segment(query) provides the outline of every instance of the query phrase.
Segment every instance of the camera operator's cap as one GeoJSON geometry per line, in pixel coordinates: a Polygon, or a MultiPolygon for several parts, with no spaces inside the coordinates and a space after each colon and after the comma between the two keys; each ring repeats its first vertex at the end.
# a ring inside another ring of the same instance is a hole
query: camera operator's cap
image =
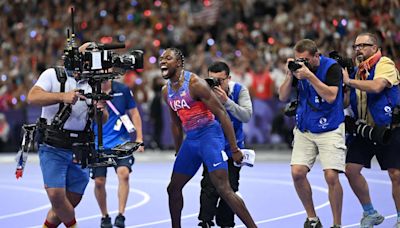
{"type": "Polygon", "coordinates": [[[243,159],[241,164],[236,164],[238,163],[234,162],[234,165],[238,167],[247,166],[252,167],[254,166],[255,158],[255,151],[250,149],[241,149],[241,151],[243,154],[243,159]]]}

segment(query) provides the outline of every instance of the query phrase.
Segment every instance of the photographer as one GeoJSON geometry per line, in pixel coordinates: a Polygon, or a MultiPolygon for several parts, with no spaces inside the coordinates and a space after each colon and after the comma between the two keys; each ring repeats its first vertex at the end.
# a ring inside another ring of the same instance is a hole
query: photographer
{"type": "Polygon", "coordinates": [[[346,175],[353,190],[360,202],[364,211],[361,223],[361,227],[370,227],[382,223],[385,218],[374,209],[369,193],[368,184],[361,173],[362,167],[371,168],[371,160],[375,155],[382,170],[388,170],[389,175],[392,183],[392,193],[398,214],[396,227],[400,227],[400,157],[398,153],[400,145],[400,129],[398,126],[400,119],[398,112],[399,96],[399,73],[395,66],[393,61],[388,58],[383,56],[378,46],[378,40],[375,34],[363,33],[358,35],[354,43],[353,47],[358,65],[355,74],[350,78],[348,74],[344,70],[343,79],[345,84],[351,88],[350,93],[350,103],[356,120],[364,123],[364,128],[369,128],[371,135],[379,129],[386,128],[391,132],[391,138],[385,143],[376,143],[373,137],[357,133],[348,143],[348,150],[346,160],[346,175]]]}
{"type": "MultiPolygon", "coordinates": [[[[252,113],[252,105],[248,89],[238,83],[231,81],[230,70],[226,63],[217,61],[212,64],[208,67],[208,78],[205,80],[212,80],[217,84],[211,85],[213,90],[227,111],[234,128],[237,141],[237,146],[242,149],[244,148],[244,139],[243,124],[250,120],[252,113]]],[[[203,178],[201,181],[200,212],[198,217],[200,221],[199,226],[204,227],[208,227],[213,224],[212,220],[216,217],[216,224],[221,227],[235,227],[234,214],[229,206],[219,195],[210,178],[207,167],[203,164],[203,178]]],[[[230,185],[234,192],[238,192],[240,173],[241,168],[234,165],[230,148],[229,141],[225,138],[225,146],[224,150],[228,156],[228,173],[230,185]]]]}
{"type": "MultiPolygon", "coordinates": [[[[142,124],[140,115],[132,94],[128,87],[118,82],[112,81],[106,81],[102,83],[102,91],[107,94],[113,94],[113,98],[107,102],[107,108],[109,115],[109,119],[103,126],[103,140],[105,152],[108,154],[112,153],[111,148],[131,140],[131,138],[128,130],[122,122],[122,116],[129,112],[130,118],[127,120],[132,122],[136,129],[136,142],[143,142],[142,128],[142,124]]],[[[125,227],[125,219],[124,214],[129,192],[129,176],[132,169],[135,159],[131,153],[130,155],[122,156],[114,159],[116,163],[115,170],[117,174],[119,183],[118,191],[119,213],[115,219],[114,226],[119,227],[125,227]]],[[[105,188],[107,172],[107,167],[97,167],[91,169],[91,178],[95,180],[95,186],[94,190],[96,198],[102,214],[101,223],[102,228],[112,228],[111,219],[108,214],[105,188]]],[[[142,146],[138,148],[139,153],[144,151],[144,147],[142,146]]],[[[98,135],[97,126],[93,127],[96,136],[98,135]]],[[[98,144],[96,139],[96,149],[98,144]]]]}
{"type": "MultiPolygon", "coordinates": [[[[43,227],[53,228],[62,223],[67,227],[76,227],[75,213],[74,209],[79,203],[89,180],[89,169],[81,169],[81,165],[75,163],[73,159],[72,144],[88,142],[93,139],[90,127],[89,110],[89,106],[90,102],[82,95],[77,90],[82,90],[86,93],[92,92],[87,80],[79,80],[80,72],[66,67],[61,67],[49,68],[42,73],[33,88],[29,91],[28,98],[29,103],[42,106],[41,123],[38,127],[41,137],[39,144],[39,156],[45,189],[52,206],[47,215],[43,227]],[[66,121],[60,125],[55,116],[62,112],[59,110],[67,110],[66,121]]],[[[108,119],[108,113],[102,102],[97,102],[96,105],[100,110],[104,110],[103,123],[108,119]]],[[[79,52],[83,52],[90,43],[86,43],[79,48],[79,52]]],[[[68,61],[66,57],[64,60],[68,61]]]]}
{"type": "Polygon", "coordinates": [[[334,227],[341,227],[341,214],[343,195],[342,188],[338,178],[339,172],[344,172],[345,164],[345,153],[344,124],[342,84],[342,70],[339,64],[334,60],[319,54],[315,42],[308,39],[304,39],[297,42],[294,48],[295,54],[295,59],[288,59],[288,70],[286,74],[286,78],[279,90],[279,99],[282,101],[287,101],[290,95],[292,87],[292,80],[297,79],[296,87],[298,94],[298,103],[296,111],[296,126],[294,133],[293,149],[291,163],[291,171],[295,187],[298,195],[307,213],[307,218],[304,224],[304,228],[313,227],[323,227],[316,213],[314,207],[311,188],[307,178],[307,174],[311,169],[315,161],[318,154],[319,154],[324,172],[325,179],[329,188],[329,199],[333,215],[334,227]]]}

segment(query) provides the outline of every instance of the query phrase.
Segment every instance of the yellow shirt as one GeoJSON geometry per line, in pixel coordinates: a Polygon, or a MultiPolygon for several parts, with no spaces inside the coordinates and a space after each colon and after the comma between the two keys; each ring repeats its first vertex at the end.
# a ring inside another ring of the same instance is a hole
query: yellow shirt
{"type": "MultiPolygon", "coordinates": [[[[400,78],[399,72],[396,68],[394,62],[390,59],[388,57],[382,56],[376,65],[375,70],[374,79],[381,78],[386,79],[390,84],[390,88],[399,84],[400,78]]],[[[357,102],[358,106],[357,107],[359,115],[359,118],[366,120],[369,125],[373,126],[375,125],[372,117],[370,113],[367,109],[367,97],[366,92],[356,89],[357,98],[357,102]]],[[[362,80],[359,75],[355,75],[357,80],[362,80]]],[[[366,73],[369,75],[369,72],[366,73]]]]}

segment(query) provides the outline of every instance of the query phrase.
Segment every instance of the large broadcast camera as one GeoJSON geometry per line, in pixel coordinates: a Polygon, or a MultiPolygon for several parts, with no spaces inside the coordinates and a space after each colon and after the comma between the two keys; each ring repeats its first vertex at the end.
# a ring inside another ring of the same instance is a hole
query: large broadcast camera
{"type": "MultiPolygon", "coordinates": [[[[101,89],[101,83],[108,80],[112,80],[120,76],[129,70],[143,69],[143,50],[133,50],[125,54],[119,55],[111,50],[116,49],[125,48],[125,44],[105,44],[92,42],[87,46],[85,50],[79,50],[79,47],[75,44],[74,23],[74,11],[71,7],[71,15],[72,33],[70,38],[68,30],[67,37],[67,44],[64,50],[64,65],[67,70],[72,71],[78,74],[80,79],[87,79],[89,84],[92,88],[92,93],[84,94],[82,90],[80,93],[84,96],[92,100],[91,108],[95,107],[94,102],[102,100],[111,100],[113,95],[103,93],[101,89]]],[[[103,146],[102,121],[103,112],[99,109],[95,111],[90,113],[96,113],[98,136],[98,149],[95,149],[94,142],[76,143],[73,144],[73,152],[75,161],[80,164],[83,168],[87,166],[89,167],[112,166],[116,165],[115,158],[131,154],[144,144],[143,143],[129,142],[119,145],[111,149],[112,154],[106,154],[103,146]],[[105,159],[109,160],[100,162],[105,159]]],[[[70,115],[64,114],[70,112],[70,109],[66,108],[56,115],[55,121],[62,122],[56,124],[62,126],[70,115]]]]}
{"type": "Polygon", "coordinates": [[[82,79],[94,77],[98,81],[103,81],[113,79],[118,75],[124,74],[126,70],[143,69],[143,50],[132,50],[125,54],[120,55],[110,50],[125,48],[125,44],[120,43],[114,44],[107,44],[91,42],[86,48],[86,49],[81,52],[75,42],[74,25],[74,11],[71,7],[71,14],[72,32],[71,37],[67,29],[67,43],[65,48],[63,57],[64,61],[64,65],[67,70],[79,73],[79,74],[82,79]]]}
{"type": "Polygon", "coordinates": [[[358,135],[373,142],[378,143],[382,145],[386,145],[389,143],[391,136],[391,130],[388,128],[384,126],[377,126],[373,127],[366,124],[365,122],[358,120],[357,121],[353,118],[349,116],[345,116],[345,126],[346,132],[351,134],[354,136],[358,135]]]}

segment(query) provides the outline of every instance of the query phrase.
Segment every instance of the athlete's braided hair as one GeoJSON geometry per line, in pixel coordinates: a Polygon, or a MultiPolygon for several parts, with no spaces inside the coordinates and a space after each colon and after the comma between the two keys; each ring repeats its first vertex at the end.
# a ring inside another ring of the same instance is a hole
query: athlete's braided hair
{"type": "Polygon", "coordinates": [[[177,48],[171,47],[172,48],[167,48],[171,50],[175,53],[176,60],[177,59],[179,61],[181,61],[182,67],[183,69],[184,67],[184,56],[181,50],[177,48]]]}

